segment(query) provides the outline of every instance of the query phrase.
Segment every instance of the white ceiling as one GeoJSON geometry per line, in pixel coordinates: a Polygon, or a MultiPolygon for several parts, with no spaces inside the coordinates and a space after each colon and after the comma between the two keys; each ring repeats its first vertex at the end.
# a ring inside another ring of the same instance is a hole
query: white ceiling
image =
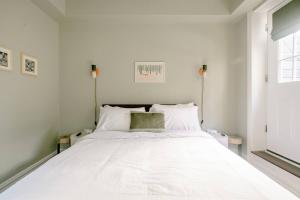
{"type": "Polygon", "coordinates": [[[176,23],[221,22],[231,22],[236,20],[245,15],[250,10],[267,0],[30,0],[56,20],[61,22],[71,20],[101,20],[106,23],[117,22],[138,22],[145,23],[149,22],[162,23],[176,23]]]}
{"type": "Polygon", "coordinates": [[[133,15],[228,15],[232,13],[244,0],[66,0],[66,11],[67,15],[73,16],[80,15],[128,15],[126,14],[133,15]]]}

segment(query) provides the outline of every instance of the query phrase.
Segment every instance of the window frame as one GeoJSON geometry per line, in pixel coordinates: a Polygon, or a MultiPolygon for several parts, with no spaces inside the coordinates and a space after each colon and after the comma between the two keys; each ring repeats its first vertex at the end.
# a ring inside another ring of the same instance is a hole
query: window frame
{"type": "MultiPolygon", "coordinates": [[[[300,34],[300,31],[293,33],[281,39],[276,42],[277,54],[278,75],[278,83],[287,83],[300,82],[300,77],[297,78],[297,68],[295,64],[297,58],[300,58],[300,54],[296,54],[296,34],[300,34]],[[288,37],[292,35],[293,37],[293,43],[292,56],[289,56],[284,58],[280,58],[280,44],[279,46],[280,40],[286,39],[284,38],[288,37]],[[291,59],[292,61],[292,79],[290,80],[283,80],[282,77],[282,73],[281,62],[284,61],[288,60],[291,59]]],[[[298,48],[300,49],[300,44],[298,48]]]]}

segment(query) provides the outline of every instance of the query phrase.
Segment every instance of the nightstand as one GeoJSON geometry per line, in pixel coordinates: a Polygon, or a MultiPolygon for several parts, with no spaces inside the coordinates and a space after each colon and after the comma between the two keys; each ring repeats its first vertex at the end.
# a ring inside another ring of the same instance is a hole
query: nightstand
{"type": "Polygon", "coordinates": [[[57,143],[57,153],[58,155],[61,151],[61,147],[63,147],[63,149],[65,149],[69,147],[70,147],[70,137],[68,136],[64,136],[60,137],[57,143]]]}
{"type": "Polygon", "coordinates": [[[70,137],[70,144],[71,146],[75,144],[76,142],[80,141],[80,139],[89,134],[93,132],[93,130],[91,129],[84,129],[84,130],[78,133],[71,134],[70,137]]]}
{"type": "Polygon", "coordinates": [[[229,136],[228,137],[228,141],[229,145],[233,145],[237,147],[236,150],[237,148],[237,154],[241,155],[241,148],[243,141],[242,142],[242,137],[235,135],[231,135],[229,136]]]}
{"type": "Polygon", "coordinates": [[[232,135],[230,136],[228,136],[228,138],[229,144],[238,145],[242,145],[242,138],[240,136],[232,135]]]}
{"type": "Polygon", "coordinates": [[[226,134],[219,132],[216,130],[208,129],[207,132],[209,134],[213,137],[221,144],[227,148],[228,148],[228,136],[226,134]]]}

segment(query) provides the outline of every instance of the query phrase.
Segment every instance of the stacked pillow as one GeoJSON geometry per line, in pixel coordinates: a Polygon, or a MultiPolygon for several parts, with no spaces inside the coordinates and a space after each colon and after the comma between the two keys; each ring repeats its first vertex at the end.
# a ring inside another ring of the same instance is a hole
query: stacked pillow
{"type": "Polygon", "coordinates": [[[190,103],[188,104],[166,105],[155,104],[151,107],[150,112],[145,112],[145,107],[137,108],[126,108],[106,106],[100,108],[100,115],[98,124],[97,129],[101,130],[118,131],[143,131],[160,132],[164,130],[177,130],[184,131],[201,130],[199,123],[198,114],[198,107],[193,104],[195,103],[190,103]]]}
{"type": "Polygon", "coordinates": [[[168,130],[179,130],[186,131],[201,130],[199,123],[198,112],[198,107],[193,104],[195,103],[190,103],[188,104],[167,105],[163,105],[155,104],[151,107],[150,112],[160,112],[164,113],[165,119],[165,129],[168,130]]]}
{"type": "Polygon", "coordinates": [[[145,112],[145,108],[144,107],[138,108],[125,108],[117,107],[105,106],[100,108],[100,113],[99,122],[97,128],[97,129],[101,130],[116,131],[129,131],[130,127],[130,116],[131,112],[145,112]]]}
{"type": "Polygon", "coordinates": [[[179,108],[192,107],[196,105],[192,102],[191,103],[183,104],[166,105],[162,104],[153,104],[150,109],[150,112],[152,112],[152,110],[153,110],[161,108],[179,108]]]}

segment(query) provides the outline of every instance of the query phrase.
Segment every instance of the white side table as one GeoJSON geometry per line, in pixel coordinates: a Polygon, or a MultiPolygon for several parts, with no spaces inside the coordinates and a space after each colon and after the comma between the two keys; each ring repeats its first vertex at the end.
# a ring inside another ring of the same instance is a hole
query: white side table
{"type": "Polygon", "coordinates": [[[70,137],[70,144],[71,146],[75,144],[76,142],[80,141],[80,139],[89,134],[93,132],[91,129],[84,129],[84,130],[78,133],[71,134],[70,137]]]}
{"type": "Polygon", "coordinates": [[[58,154],[62,151],[70,147],[70,137],[68,136],[63,136],[61,137],[60,137],[57,143],[57,154],[58,154]]]}
{"type": "Polygon", "coordinates": [[[218,132],[219,131],[213,130],[207,130],[207,134],[208,133],[213,137],[221,144],[227,148],[228,148],[228,136],[226,134],[218,132]]]}
{"type": "Polygon", "coordinates": [[[240,136],[232,135],[230,136],[228,136],[229,142],[229,144],[238,145],[242,145],[242,138],[240,136]]]}

